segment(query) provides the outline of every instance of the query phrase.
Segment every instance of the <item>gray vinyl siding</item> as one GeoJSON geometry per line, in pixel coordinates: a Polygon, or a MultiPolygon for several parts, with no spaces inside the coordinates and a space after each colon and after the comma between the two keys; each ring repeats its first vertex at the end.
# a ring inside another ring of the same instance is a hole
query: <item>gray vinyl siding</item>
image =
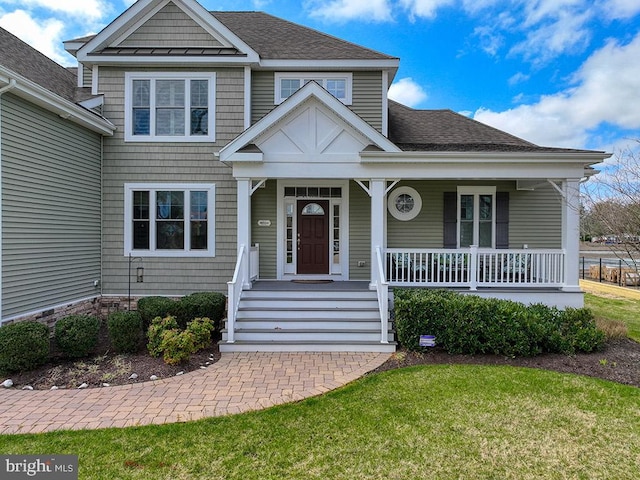
{"type": "Polygon", "coordinates": [[[371,201],[369,195],[356,183],[351,180],[350,185],[349,201],[350,205],[349,212],[349,233],[350,249],[349,268],[351,280],[370,280],[371,245],[371,201]],[[358,261],[365,261],[365,267],[358,267],[358,261]]]}
{"type": "Polygon", "coordinates": [[[251,123],[254,124],[275,108],[274,99],[274,91],[275,85],[274,72],[252,71],[251,94],[251,113],[251,123]]]}
{"type": "Polygon", "coordinates": [[[511,248],[521,248],[525,243],[530,248],[562,248],[562,200],[560,194],[550,184],[532,191],[516,191],[510,195],[509,238],[511,248]]]}
{"type": "Polygon", "coordinates": [[[169,3],[123,41],[119,46],[148,47],[216,47],[222,45],[218,41],[173,3],[169,3]]]}
{"type": "MultiPolygon", "coordinates": [[[[236,259],[236,181],[232,178],[231,168],[214,159],[214,153],[243,131],[243,69],[216,69],[216,143],[150,143],[124,142],[124,71],[113,68],[100,68],[100,91],[105,94],[104,115],[116,125],[117,131],[113,137],[105,138],[104,146],[103,257],[103,294],[108,295],[122,295],[128,288],[128,261],[124,254],[124,184],[137,182],[152,183],[215,183],[215,257],[198,258],[146,257],[135,261],[134,266],[144,265],[144,284],[132,283],[132,295],[179,295],[208,290],[226,292],[226,282],[231,279],[236,259]]],[[[194,69],[180,69],[186,72],[194,69]]]]}
{"type": "Polygon", "coordinates": [[[100,294],[93,282],[100,279],[101,214],[100,203],[100,175],[101,137],[59,117],[52,113],[9,94],[2,95],[1,139],[2,145],[2,275],[3,295],[2,302],[3,318],[9,318],[31,312],[38,311],[100,294]]]}
{"type": "Polygon", "coordinates": [[[489,186],[496,186],[498,191],[509,192],[509,248],[517,249],[527,244],[529,248],[561,248],[561,204],[558,195],[551,186],[539,188],[534,191],[516,191],[515,182],[483,182],[427,181],[402,181],[395,187],[408,186],[417,190],[422,199],[422,210],[417,217],[409,221],[399,221],[387,213],[387,247],[392,248],[443,248],[443,192],[456,192],[458,186],[466,185],[489,186]]]}
{"type": "MultiPolygon", "coordinates": [[[[382,128],[382,73],[378,71],[372,72],[353,72],[353,103],[348,107],[380,132],[382,128]]],[[[252,125],[258,121],[275,108],[274,99],[275,79],[275,72],[252,72],[252,125]]]]}
{"type": "Polygon", "coordinates": [[[260,279],[275,279],[277,275],[276,267],[277,265],[277,184],[276,180],[267,180],[265,188],[258,188],[252,197],[251,207],[252,211],[252,219],[251,223],[252,235],[252,243],[259,243],[260,249],[260,279]],[[258,225],[258,220],[269,220],[272,224],[267,227],[258,225]]]}
{"type": "Polygon", "coordinates": [[[83,86],[86,87],[91,87],[92,85],[92,71],[91,67],[85,67],[85,66],[81,64],[82,70],[83,86]]]}
{"type": "Polygon", "coordinates": [[[365,121],[380,132],[382,131],[382,100],[383,96],[382,77],[382,72],[378,71],[368,72],[359,72],[357,71],[353,73],[353,103],[350,108],[365,121]]]}

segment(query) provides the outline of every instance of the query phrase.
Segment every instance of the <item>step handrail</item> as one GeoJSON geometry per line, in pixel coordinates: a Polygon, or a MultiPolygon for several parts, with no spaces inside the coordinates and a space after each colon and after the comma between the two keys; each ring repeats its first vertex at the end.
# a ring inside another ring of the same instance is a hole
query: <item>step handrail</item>
{"type": "Polygon", "coordinates": [[[244,276],[245,274],[244,262],[246,261],[244,252],[246,248],[244,244],[239,246],[237,259],[233,277],[231,281],[227,283],[228,287],[227,310],[227,343],[234,343],[235,323],[239,306],[242,291],[245,280],[244,276]]]}
{"type": "Polygon", "coordinates": [[[389,284],[386,280],[386,276],[382,259],[382,249],[378,245],[376,248],[376,267],[377,271],[376,280],[376,289],[381,321],[381,343],[386,344],[388,343],[388,322],[389,318],[388,311],[388,304],[389,284]]]}

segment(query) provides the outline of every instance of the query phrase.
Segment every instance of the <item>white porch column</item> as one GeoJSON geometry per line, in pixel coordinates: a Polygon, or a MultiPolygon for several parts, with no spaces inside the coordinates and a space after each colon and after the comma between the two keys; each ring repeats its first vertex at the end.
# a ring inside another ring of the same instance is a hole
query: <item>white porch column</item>
{"type": "Polygon", "coordinates": [[[579,241],[580,223],[579,208],[580,184],[579,179],[566,179],[563,183],[562,188],[563,196],[562,223],[562,247],[565,252],[564,269],[565,279],[563,291],[575,292],[580,291],[579,280],[579,253],[580,245],[579,241]]]}
{"type": "Polygon", "coordinates": [[[369,188],[371,197],[371,259],[370,263],[371,271],[371,279],[370,286],[374,288],[377,284],[376,267],[377,263],[376,248],[380,247],[384,250],[386,247],[386,238],[385,234],[386,226],[386,207],[385,203],[386,179],[371,179],[369,188]]]}
{"type": "Polygon", "coordinates": [[[243,289],[251,289],[249,269],[250,265],[251,229],[251,179],[247,178],[237,178],[237,246],[245,245],[244,253],[244,257],[242,265],[243,270],[241,273],[244,282],[242,286],[243,289]]]}

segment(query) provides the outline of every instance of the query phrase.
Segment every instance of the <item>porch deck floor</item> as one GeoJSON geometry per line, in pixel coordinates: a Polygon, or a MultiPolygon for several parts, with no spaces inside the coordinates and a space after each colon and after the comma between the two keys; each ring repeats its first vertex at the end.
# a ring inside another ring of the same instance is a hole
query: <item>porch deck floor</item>
{"type": "Polygon", "coordinates": [[[309,280],[293,281],[285,280],[281,281],[273,280],[258,280],[253,283],[252,290],[257,291],[348,291],[369,291],[369,281],[317,281],[309,280]]]}

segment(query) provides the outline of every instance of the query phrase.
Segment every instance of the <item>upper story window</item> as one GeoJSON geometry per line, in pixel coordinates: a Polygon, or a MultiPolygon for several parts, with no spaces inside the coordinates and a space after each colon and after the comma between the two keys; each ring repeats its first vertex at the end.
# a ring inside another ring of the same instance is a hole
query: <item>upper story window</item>
{"type": "Polygon", "coordinates": [[[308,82],[315,81],[335,97],[345,104],[350,105],[352,102],[352,73],[283,73],[275,73],[275,104],[280,104],[308,82]]]}
{"type": "Polygon", "coordinates": [[[459,187],[458,190],[458,245],[460,248],[476,245],[482,248],[495,248],[496,226],[496,191],[495,187],[459,187]]]}
{"type": "Polygon", "coordinates": [[[214,211],[215,186],[211,184],[125,184],[125,207],[124,216],[125,254],[142,256],[186,257],[203,257],[214,256],[214,230],[215,226],[214,211]]]}
{"type": "Polygon", "coordinates": [[[164,142],[215,142],[215,104],[215,74],[158,72],[130,72],[125,74],[125,141],[164,142]]]}

